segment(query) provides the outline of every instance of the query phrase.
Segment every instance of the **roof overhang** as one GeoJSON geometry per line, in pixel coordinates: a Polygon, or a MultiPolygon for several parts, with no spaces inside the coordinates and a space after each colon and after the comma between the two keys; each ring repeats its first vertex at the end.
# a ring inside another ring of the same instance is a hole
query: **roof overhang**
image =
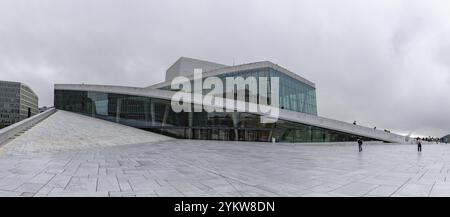
{"type": "MultiPolygon", "coordinates": [[[[286,69],[280,66],[269,61],[261,61],[263,62],[258,62],[227,67],[217,69],[209,71],[203,72],[202,76],[205,77],[217,76],[239,71],[244,71],[263,68],[271,68],[275,70],[285,74],[314,88],[315,88],[315,83],[312,82],[286,69]]],[[[156,89],[171,85],[171,82],[162,82],[157,84],[146,87],[146,88],[151,89],[156,89]]],[[[195,77],[191,75],[186,77],[191,80],[195,77]]]]}

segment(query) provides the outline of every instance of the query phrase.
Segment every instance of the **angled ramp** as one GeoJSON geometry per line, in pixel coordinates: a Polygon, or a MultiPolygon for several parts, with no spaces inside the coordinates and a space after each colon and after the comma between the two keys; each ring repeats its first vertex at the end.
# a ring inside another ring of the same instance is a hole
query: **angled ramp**
{"type": "Polygon", "coordinates": [[[0,152],[4,152],[16,154],[38,152],[53,152],[67,150],[79,150],[88,148],[92,148],[144,143],[150,143],[160,141],[171,140],[172,138],[158,134],[145,131],[123,125],[81,115],[65,111],[58,110],[55,114],[51,116],[0,148],[0,152]]]}

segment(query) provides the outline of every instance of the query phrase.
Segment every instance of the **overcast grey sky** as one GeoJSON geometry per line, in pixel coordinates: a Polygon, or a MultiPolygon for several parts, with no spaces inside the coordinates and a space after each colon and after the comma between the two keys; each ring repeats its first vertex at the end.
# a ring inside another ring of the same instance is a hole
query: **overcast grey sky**
{"type": "Polygon", "coordinates": [[[380,1],[316,1],[213,0],[209,1],[133,0],[0,0],[0,80],[20,81],[28,84],[39,94],[41,105],[53,105],[53,83],[83,83],[141,86],[147,86],[164,80],[165,71],[179,56],[184,56],[208,60],[231,65],[234,59],[236,64],[265,60],[274,62],[316,83],[319,115],[349,122],[357,120],[358,124],[440,137],[450,132],[450,1],[398,1],[392,0],[380,1]]]}

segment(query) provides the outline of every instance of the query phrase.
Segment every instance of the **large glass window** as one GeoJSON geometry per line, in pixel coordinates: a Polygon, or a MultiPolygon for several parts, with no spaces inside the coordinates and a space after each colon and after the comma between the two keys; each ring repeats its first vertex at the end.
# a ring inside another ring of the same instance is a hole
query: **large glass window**
{"type": "MultiPolygon", "coordinates": [[[[316,97],[315,92],[315,88],[274,69],[270,68],[261,68],[258,69],[243,71],[232,72],[217,76],[222,79],[222,81],[225,85],[225,77],[243,77],[244,79],[250,76],[254,76],[259,83],[259,77],[268,77],[269,81],[268,90],[270,91],[270,77],[279,77],[279,107],[283,109],[295,111],[315,115],[317,115],[316,97]]],[[[247,87],[245,93],[245,100],[248,101],[251,94],[255,95],[258,100],[258,93],[250,93],[247,87]]],[[[171,90],[169,86],[160,88],[166,90],[171,90]]],[[[204,90],[205,95],[210,90],[204,90]]],[[[269,94],[269,105],[270,103],[270,93],[269,94]]],[[[225,98],[226,93],[222,94],[225,98]]]]}
{"type": "MultiPolygon", "coordinates": [[[[175,113],[171,108],[170,101],[154,98],[108,93],[61,90],[55,90],[55,108],[86,115],[114,122],[179,138],[194,139],[221,140],[260,141],[270,142],[274,139],[281,142],[334,142],[355,141],[358,136],[336,131],[283,120],[279,120],[275,123],[260,124],[260,115],[247,113],[231,112],[215,112],[211,113],[203,112],[199,112],[185,113],[187,112],[175,113]]],[[[362,138],[365,140],[374,140],[367,138],[362,138]]]]}

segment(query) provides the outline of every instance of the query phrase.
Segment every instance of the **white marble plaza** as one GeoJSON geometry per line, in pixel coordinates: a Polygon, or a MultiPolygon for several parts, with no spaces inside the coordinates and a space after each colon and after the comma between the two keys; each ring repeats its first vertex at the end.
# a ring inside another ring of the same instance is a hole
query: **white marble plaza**
{"type": "Polygon", "coordinates": [[[415,145],[386,144],[366,145],[363,152],[359,153],[356,144],[281,144],[246,142],[232,142],[185,140],[178,140],[128,127],[67,112],[60,111],[29,130],[14,140],[0,147],[0,196],[450,196],[450,146],[425,144],[422,153],[417,153],[415,145]]]}

